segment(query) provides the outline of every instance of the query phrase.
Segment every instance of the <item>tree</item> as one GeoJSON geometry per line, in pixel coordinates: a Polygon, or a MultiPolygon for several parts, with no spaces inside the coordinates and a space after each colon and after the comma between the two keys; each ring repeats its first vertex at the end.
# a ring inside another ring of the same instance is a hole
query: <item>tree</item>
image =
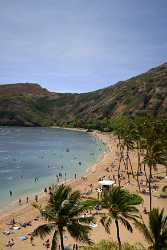
{"type": "Polygon", "coordinates": [[[134,150],[134,140],[132,130],[133,132],[133,124],[129,119],[129,124],[126,124],[124,127],[123,140],[123,144],[126,149],[126,159],[127,171],[129,167],[130,164],[131,172],[134,178],[134,176],[133,169],[129,154],[130,151],[133,150],[134,150]]]}
{"type": "MultiPolygon", "coordinates": [[[[117,242],[112,242],[104,240],[101,241],[93,246],[87,246],[80,248],[83,250],[118,250],[119,248],[119,246],[117,242]]],[[[131,245],[127,243],[123,243],[125,244],[122,244],[122,250],[146,250],[140,243],[131,245]]]]}
{"type": "MultiPolygon", "coordinates": [[[[128,173],[128,169],[124,159],[124,147],[123,138],[125,131],[124,126],[118,126],[115,130],[115,132],[114,132],[118,139],[117,149],[119,149],[119,152],[117,152],[119,155],[119,161],[117,171],[118,181],[118,185],[120,188],[121,184],[120,174],[121,166],[122,161],[125,167],[125,171],[126,170],[126,168],[128,173]]],[[[129,174],[128,176],[128,181],[129,179],[129,174]]]]}
{"type": "Polygon", "coordinates": [[[155,208],[151,210],[148,216],[149,216],[149,224],[147,227],[142,218],[142,222],[137,221],[136,224],[136,225],[143,234],[145,238],[148,242],[150,244],[149,249],[158,250],[160,250],[167,247],[167,216],[164,215],[164,210],[163,208],[160,212],[158,208],[155,208]]]}
{"type": "Polygon", "coordinates": [[[105,194],[102,200],[102,206],[108,210],[108,213],[103,215],[101,219],[101,222],[105,229],[107,233],[110,233],[110,227],[112,220],[114,220],[117,232],[117,238],[119,246],[119,249],[121,249],[121,243],[119,226],[119,222],[121,222],[125,227],[128,231],[133,232],[133,230],[132,226],[129,221],[136,221],[138,217],[139,219],[138,213],[138,209],[134,206],[142,202],[142,200],[139,196],[130,194],[129,192],[119,187],[114,187],[111,191],[105,194]],[[138,196],[141,199],[137,199],[138,196]]]}
{"type": "Polygon", "coordinates": [[[143,128],[144,146],[144,159],[143,161],[145,165],[146,163],[149,169],[149,173],[148,182],[149,186],[150,206],[150,212],[152,208],[152,195],[151,191],[152,173],[152,169],[156,170],[157,168],[157,164],[165,165],[166,167],[167,163],[167,149],[164,143],[164,141],[166,137],[162,132],[161,127],[162,127],[159,121],[148,119],[146,119],[143,128]]]}
{"type": "Polygon", "coordinates": [[[140,193],[141,191],[139,177],[139,173],[142,172],[142,164],[141,160],[142,156],[141,156],[143,140],[142,139],[142,122],[141,118],[139,119],[140,118],[136,118],[132,121],[131,122],[131,130],[129,132],[131,135],[131,137],[134,143],[134,145],[133,149],[136,149],[137,151],[137,173],[136,177],[139,191],[140,193]]]}
{"type": "Polygon", "coordinates": [[[52,243],[51,250],[55,250],[57,246],[58,236],[60,236],[61,250],[64,250],[63,234],[66,229],[72,237],[79,241],[82,241],[88,243],[92,243],[88,236],[89,231],[91,229],[88,224],[93,221],[95,221],[93,217],[86,218],[81,216],[82,212],[83,214],[88,207],[81,203],[81,195],[79,191],[72,191],[71,187],[63,185],[59,186],[54,186],[50,195],[49,200],[47,205],[43,209],[41,206],[35,205],[34,206],[39,209],[42,216],[46,221],[46,223],[40,226],[33,231],[33,236],[39,236],[43,239],[47,235],[53,233],[52,243]]]}
{"type": "Polygon", "coordinates": [[[129,170],[129,165],[130,167],[132,176],[134,177],[133,167],[131,162],[130,155],[130,151],[134,150],[135,142],[134,138],[134,134],[132,132],[134,129],[134,124],[131,119],[129,119],[124,122],[124,123],[119,125],[115,130],[115,134],[117,135],[118,139],[118,146],[120,153],[119,151],[119,156],[118,175],[118,183],[120,187],[120,172],[121,162],[123,162],[125,169],[127,173],[128,178],[128,182],[130,183],[129,170]],[[124,156],[124,155],[126,155],[125,159],[124,156]]]}

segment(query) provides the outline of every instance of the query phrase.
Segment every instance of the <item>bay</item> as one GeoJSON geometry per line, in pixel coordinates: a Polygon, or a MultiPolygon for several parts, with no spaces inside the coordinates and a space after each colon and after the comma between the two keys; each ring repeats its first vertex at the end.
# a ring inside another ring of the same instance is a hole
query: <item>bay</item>
{"type": "Polygon", "coordinates": [[[86,171],[86,169],[95,163],[103,154],[105,150],[105,145],[94,137],[85,132],[66,130],[67,129],[51,128],[38,128],[10,127],[1,127],[0,130],[0,209],[14,200],[25,197],[44,190],[44,188],[57,183],[58,179],[62,181],[72,178],[76,175],[77,177],[86,171]],[[10,189],[12,192],[12,197],[10,197],[9,193],[10,189]]]}

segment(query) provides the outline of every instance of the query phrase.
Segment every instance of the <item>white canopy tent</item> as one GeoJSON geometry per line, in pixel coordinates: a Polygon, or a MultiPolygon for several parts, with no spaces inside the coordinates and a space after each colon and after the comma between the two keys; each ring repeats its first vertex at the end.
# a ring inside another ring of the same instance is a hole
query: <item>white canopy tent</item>
{"type": "Polygon", "coordinates": [[[100,184],[102,189],[103,189],[103,187],[111,188],[115,183],[115,181],[109,180],[102,180],[98,182],[100,183],[98,184],[100,184]]]}
{"type": "Polygon", "coordinates": [[[116,182],[115,181],[109,180],[101,180],[103,181],[99,181],[99,184],[102,186],[114,186],[112,185],[116,182]]]}

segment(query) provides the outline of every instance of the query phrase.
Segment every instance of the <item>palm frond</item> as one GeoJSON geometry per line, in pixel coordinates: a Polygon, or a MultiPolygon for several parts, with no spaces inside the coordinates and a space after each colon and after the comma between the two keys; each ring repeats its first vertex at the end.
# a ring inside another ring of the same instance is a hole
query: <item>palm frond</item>
{"type": "Polygon", "coordinates": [[[46,206],[46,207],[42,209],[42,207],[40,210],[41,216],[46,219],[46,220],[51,222],[54,221],[55,223],[56,219],[56,214],[54,209],[53,208],[53,207],[46,206]]]}
{"type": "Polygon", "coordinates": [[[136,194],[132,193],[131,195],[130,193],[129,205],[138,205],[142,203],[143,202],[143,198],[140,196],[136,194]]]}
{"type": "Polygon", "coordinates": [[[71,191],[72,190],[70,186],[66,186],[62,184],[62,185],[59,186],[55,185],[51,192],[50,197],[48,204],[49,206],[53,206],[56,210],[60,210],[60,209],[62,205],[62,203],[64,200],[68,200],[68,197],[71,191]]]}
{"type": "Polygon", "coordinates": [[[143,234],[145,238],[149,243],[153,243],[153,240],[149,231],[149,230],[145,224],[142,218],[142,221],[135,221],[135,225],[143,234]]]}
{"type": "Polygon", "coordinates": [[[155,208],[151,210],[149,214],[149,227],[151,235],[154,240],[154,244],[164,245],[165,241],[166,241],[167,244],[167,216],[164,215],[164,209],[160,210],[155,208]]]}
{"type": "Polygon", "coordinates": [[[32,234],[34,235],[32,236],[39,236],[43,239],[52,232],[55,227],[55,224],[51,223],[53,224],[49,223],[51,224],[44,224],[39,226],[34,230],[32,234]]]}
{"type": "MultiPolygon", "coordinates": [[[[91,223],[95,223],[96,221],[96,220],[94,216],[91,216],[87,217],[81,217],[77,218],[77,219],[80,223],[84,223],[88,224],[91,223]]],[[[73,222],[73,219],[72,220],[73,222]]],[[[75,220],[76,220],[76,219],[75,219],[75,220]]]]}
{"type": "Polygon", "coordinates": [[[51,250],[53,250],[57,249],[57,238],[58,230],[55,230],[52,240],[51,250]]]}
{"type": "Polygon", "coordinates": [[[89,244],[92,244],[92,242],[89,237],[89,232],[91,229],[91,227],[86,225],[82,225],[82,224],[75,222],[77,223],[72,222],[72,223],[67,225],[67,228],[71,236],[77,240],[77,241],[81,241],[89,244]]]}
{"type": "Polygon", "coordinates": [[[110,226],[112,221],[110,216],[103,216],[100,221],[102,225],[107,233],[110,233],[110,226]]]}
{"type": "Polygon", "coordinates": [[[77,191],[72,191],[74,192],[70,193],[69,197],[69,201],[76,203],[80,201],[81,197],[81,195],[80,191],[76,190],[77,191]]]}
{"type": "Polygon", "coordinates": [[[81,204],[84,208],[85,206],[85,209],[89,209],[93,207],[97,204],[99,204],[99,200],[95,199],[91,199],[87,200],[81,200],[80,202],[80,206],[81,204]]]}
{"type": "Polygon", "coordinates": [[[125,227],[126,228],[128,228],[126,229],[132,233],[133,232],[133,228],[132,227],[128,221],[129,220],[127,220],[120,216],[119,219],[121,222],[125,227]]]}

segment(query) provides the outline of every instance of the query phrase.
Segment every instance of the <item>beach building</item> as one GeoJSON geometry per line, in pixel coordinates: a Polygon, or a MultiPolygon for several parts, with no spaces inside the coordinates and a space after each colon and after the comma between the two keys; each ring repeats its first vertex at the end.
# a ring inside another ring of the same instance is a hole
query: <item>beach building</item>
{"type": "Polygon", "coordinates": [[[101,187],[102,192],[110,191],[115,183],[115,181],[111,180],[102,180],[100,181],[99,182],[99,183],[101,187]]]}

